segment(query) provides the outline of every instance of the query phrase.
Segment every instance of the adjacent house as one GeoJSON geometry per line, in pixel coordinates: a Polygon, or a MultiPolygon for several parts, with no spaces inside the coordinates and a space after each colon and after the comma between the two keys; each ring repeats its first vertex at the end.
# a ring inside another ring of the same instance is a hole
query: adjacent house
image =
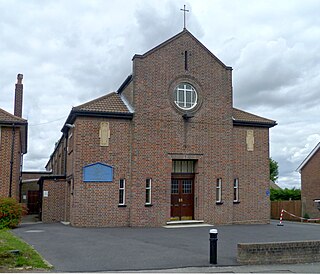
{"type": "Polygon", "coordinates": [[[303,215],[307,213],[311,218],[320,218],[320,141],[315,147],[299,166],[297,170],[301,173],[301,188],[302,210],[303,215]]]}
{"type": "Polygon", "coordinates": [[[0,108],[0,197],[13,197],[19,200],[19,191],[21,178],[22,162],[23,155],[27,153],[27,141],[28,121],[22,118],[23,85],[22,83],[23,75],[18,73],[16,87],[15,88],[14,115],[0,108]]]}
{"type": "Polygon", "coordinates": [[[61,139],[58,141],[46,167],[53,174],[40,177],[42,220],[45,222],[68,221],[74,226],[96,226],[100,227],[131,226],[147,227],[164,225],[173,221],[201,221],[214,224],[255,223],[268,223],[270,216],[269,185],[269,129],[276,125],[275,121],[258,116],[233,107],[232,68],[227,66],[212,53],[185,28],[183,31],[145,53],[133,56],[132,74],[127,77],[117,90],[72,109],[63,127],[61,139]]]}

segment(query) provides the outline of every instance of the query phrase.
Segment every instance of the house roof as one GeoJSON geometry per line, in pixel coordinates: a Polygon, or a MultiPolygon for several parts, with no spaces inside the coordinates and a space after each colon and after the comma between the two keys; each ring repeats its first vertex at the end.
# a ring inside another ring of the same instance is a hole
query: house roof
{"type": "Polygon", "coordinates": [[[14,115],[0,108],[0,124],[26,124],[27,122],[28,121],[24,119],[14,115]]]}
{"type": "Polygon", "coordinates": [[[267,127],[269,128],[274,126],[277,125],[276,121],[255,115],[236,108],[233,108],[233,123],[234,125],[245,126],[254,126],[267,127]]]}
{"type": "Polygon", "coordinates": [[[307,164],[312,157],[316,154],[319,149],[320,151],[320,141],[315,147],[303,161],[300,165],[296,170],[297,171],[301,173],[302,168],[307,164]]]}
{"type": "Polygon", "coordinates": [[[22,152],[23,154],[27,153],[27,142],[28,128],[28,124],[27,120],[24,119],[14,115],[0,108],[0,126],[3,125],[7,126],[20,127],[21,129],[20,133],[21,135],[21,146],[22,152]]]}

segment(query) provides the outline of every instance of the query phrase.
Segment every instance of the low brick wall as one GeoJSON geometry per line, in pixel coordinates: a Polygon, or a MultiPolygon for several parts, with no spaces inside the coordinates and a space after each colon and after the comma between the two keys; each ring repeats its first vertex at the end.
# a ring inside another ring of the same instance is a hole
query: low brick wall
{"type": "Polygon", "coordinates": [[[241,264],[258,264],[281,263],[297,263],[320,262],[320,241],[298,241],[294,242],[287,242],[265,243],[238,243],[238,250],[237,261],[241,264]]]}

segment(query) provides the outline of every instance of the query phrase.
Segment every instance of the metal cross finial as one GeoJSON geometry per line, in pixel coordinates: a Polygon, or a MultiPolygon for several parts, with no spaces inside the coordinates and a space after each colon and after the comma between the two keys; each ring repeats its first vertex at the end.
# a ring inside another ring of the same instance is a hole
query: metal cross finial
{"type": "Polygon", "coordinates": [[[183,9],[179,9],[184,12],[184,29],[186,29],[186,12],[188,12],[190,11],[186,9],[186,5],[185,4],[183,9]]]}

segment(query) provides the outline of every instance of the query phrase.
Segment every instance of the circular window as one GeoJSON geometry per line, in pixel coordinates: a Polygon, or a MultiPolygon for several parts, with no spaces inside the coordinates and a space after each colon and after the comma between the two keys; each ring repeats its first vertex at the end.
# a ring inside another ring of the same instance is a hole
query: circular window
{"type": "Polygon", "coordinates": [[[189,110],[193,108],[197,105],[197,93],[195,89],[191,84],[183,82],[184,83],[180,83],[175,89],[174,92],[174,101],[177,106],[181,109],[185,110],[189,110]]]}

